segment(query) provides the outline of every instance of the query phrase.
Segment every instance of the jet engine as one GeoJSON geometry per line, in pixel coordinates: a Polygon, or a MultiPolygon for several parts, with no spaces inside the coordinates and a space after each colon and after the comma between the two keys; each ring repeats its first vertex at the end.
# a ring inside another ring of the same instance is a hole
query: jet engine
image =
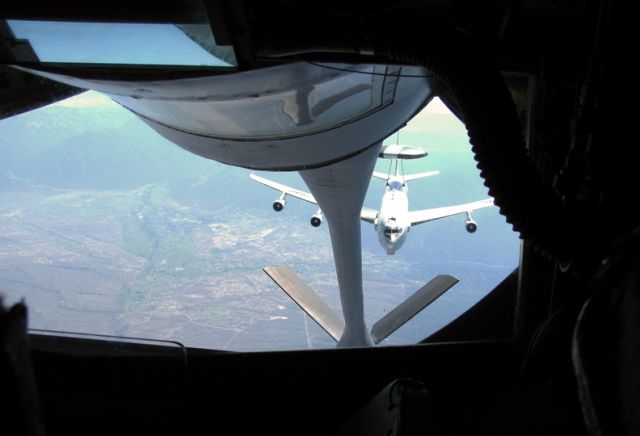
{"type": "Polygon", "coordinates": [[[284,208],[286,204],[286,199],[284,195],[283,195],[274,201],[272,206],[274,211],[279,212],[281,212],[284,208]]]}
{"type": "Polygon", "coordinates": [[[473,219],[469,218],[468,218],[465,223],[465,226],[468,233],[472,233],[476,232],[477,228],[477,224],[473,219]]]}
{"type": "Polygon", "coordinates": [[[323,220],[323,214],[322,212],[319,208],[318,211],[311,217],[310,222],[311,226],[315,227],[319,227],[322,224],[323,220]]]}

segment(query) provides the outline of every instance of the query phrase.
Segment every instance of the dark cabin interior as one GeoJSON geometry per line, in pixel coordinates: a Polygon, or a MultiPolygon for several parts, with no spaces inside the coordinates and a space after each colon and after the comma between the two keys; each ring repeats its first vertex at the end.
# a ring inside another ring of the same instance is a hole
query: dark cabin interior
{"type": "MultiPolygon", "coordinates": [[[[2,434],[29,435],[142,433],[147,434],[218,434],[517,435],[640,435],[640,313],[638,215],[629,210],[633,192],[633,145],[619,136],[630,115],[612,103],[615,97],[629,94],[615,49],[623,47],[620,4],[609,0],[580,1],[474,0],[315,2],[271,0],[138,1],[101,2],[5,2],[0,8],[0,113],[3,119],[61,99],[82,91],[14,69],[13,65],[34,66],[25,47],[9,37],[4,19],[88,20],[190,23],[194,4],[204,7],[218,39],[235,48],[240,71],[299,60],[406,64],[426,66],[440,78],[439,96],[466,125],[481,173],[499,209],[523,240],[519,267],[483,300],[446,327],[414,346],[246,353],[198,349],[160,343],[28,332],[28,306],[0,307],[0,396],[2,403],[2,434]]],[[[44,69],[89,77],[165,78],[206,74],[210,71],[92,66],[40,65],[44,69]]]]}

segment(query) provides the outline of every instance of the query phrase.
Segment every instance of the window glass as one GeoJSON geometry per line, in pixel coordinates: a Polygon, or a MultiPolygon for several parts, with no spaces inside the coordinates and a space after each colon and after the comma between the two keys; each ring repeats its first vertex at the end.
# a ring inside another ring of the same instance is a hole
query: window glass
{"type": "Polygon", "coordinates": [[[18,59],[18,61],[33,61],[63,63],[102,64],[169,65],[232,67],[237,65],[232,47],[216,45],[208,24],[192,25],[129,23],[102,23],[47,21],[7,20],[14,35],[21,43],[28,42],[37,59],[18,59]]]}
{"type": "MultiPolygon", "coordinates": [[[[334,347],[335,343],[261,271],[267,265],[288,264],[338,312],[340,303],[327,224],[314,228],[308,224],[317,207],[289,197],[284,212],[274,213],[271,206],[279,194],[249,179],[250,170],[228,166],[193,155],[164,140],[132,114],[99,93],[90,92],[0,122],[0,288],[7,304],[24,298],[29,308],[30,328],[179,341],[188,346],[234,350],[265,350],[334,347]]],[[[514,269],[518,261],[519,239],[494,206],[472,214],[478,225],[477,233],[465,232],[465,214],[415,226],[395,256],[386,255],[371,224],[362,223],[365,312],[370,326],[437,274],[448,273],[459,277],[461,282],[382,343],[387,344],[414,343],[443,326],[474,304],[514,269]]],[[[409,182],[409,210],[452,205],[487,197],[473,160],[464,127],[435,101],[400,132],[402,143],[428,149],[428,157],[404,163],[405,173],[440,170],[440,175],[409,182]]],[[[378,210],[384,189],[384,180],[372,179],[364,206],[378,210]]],[[[298,189],[306,189],[297,173],[272,173],[268,177],[298,189]]],[[[377,171],[388,170],[389,161],[379,159],[377,171]]]]}

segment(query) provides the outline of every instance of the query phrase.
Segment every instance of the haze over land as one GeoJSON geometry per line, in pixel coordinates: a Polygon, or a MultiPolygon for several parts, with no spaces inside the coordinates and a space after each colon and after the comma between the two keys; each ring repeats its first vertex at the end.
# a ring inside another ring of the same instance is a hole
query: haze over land
{"type": "MultiPolygon", "coordinates": [[[[254,350],[334,346],[333,341],[298,309],[262,272],[264,265],[287,263],[339,311],[339,300],[327,225],[314,229],[308,224],[315,207],[290,198],[283,213],[272,212],[271,205],[277,193],[248,179],[249,171],[224,165],[195,156],[164,140],[130,113],[96,93],[89,94],[0,122],[0,286],[10,302],[24,297],[30,309],[30,327],[35,328],[175,340],[197,347],[254,350]]],[[[378,244],[372,225],[362,225],[366,315],[370,325],[438,273],[450,273],[462,279],[458,285],[386,341],[391,344],[416,342],[459,315],[503,279],[517,265],[519,240],[494,207],[473,214],[480,228],[472,236],[464,230],[464,215],[414,227],[396,256],[387,256],[378,244]]],[[[400,143],[420,146],[430,151],[428,158],[405,163],[405,173],[440,169],[441,175],[409,183],[410,209],[438,207],[487,197],[475,166],[463,126],[450,114],[440,110],[420,115],[400,133],[400,143]]],[[[385,182],[373,179],[364,205],[377,210],[385,182]]],[[[275,173],[267,177],[305,190],[297,173],[275,173]]],[[[379,161],[377,170],[386,171],[389,161],[379,161]]]]}

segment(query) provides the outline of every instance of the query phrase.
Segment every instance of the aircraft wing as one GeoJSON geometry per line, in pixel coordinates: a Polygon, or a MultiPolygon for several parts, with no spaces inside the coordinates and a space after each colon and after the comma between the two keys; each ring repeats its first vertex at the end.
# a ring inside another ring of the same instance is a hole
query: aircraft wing
{"type": "Polygon", "coordinates": [[[494,204],[494,200],[490,198],[487,199],[460,205],[437,208],[415,211],[409,212],[409,218],[412,225],[415,225],[430,221],[463,213],[470,212],[474,210],[491,206],[494,204]]]}
{"type": "Polygon", "coordinates": [[[375,219],[376,219],[378,215],[378,211],[372,209],[364,208],[363,206],[361,213],[361,219],[366,222],[373,224],[375,223],[375,219]]]}
{"type": "Polygon", "coordinates": [[[249,175],[252,179],[271,188],[286,194],[308,202],[317,205],[317,202],[311,194],[304,191],[298,190],[276,182],[270,180],[256,175],[253,172],[249,175]]]}

